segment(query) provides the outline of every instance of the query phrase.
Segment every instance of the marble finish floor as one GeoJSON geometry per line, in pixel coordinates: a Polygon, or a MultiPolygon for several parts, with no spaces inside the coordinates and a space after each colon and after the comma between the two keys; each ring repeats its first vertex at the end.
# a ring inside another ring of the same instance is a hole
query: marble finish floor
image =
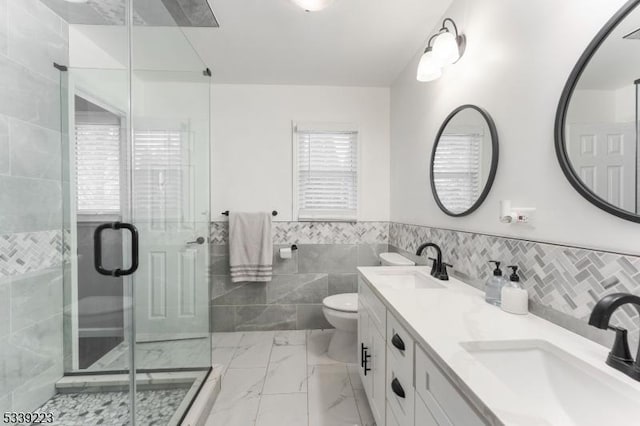
{"type": "MultiPolygon", "coordinates": [[[[54,413],[54,425],[75,426],[84,426],[103,425],[108,426],[129,425],[129,392],[97,392],[93,393],[74,393],[56,394],[35,412],[54,413]]],[[[159,390],[139,391],[137,397],[137,420],[136,424],[147,426],[166,426],[182,402],[190,388],[177,388],[168,390],[159,390]]]]}
{"type": "MultiPolygon", "coordinates": [[[[144,342],[136,342],[136,369],[200,368],[210,366],[210,338],[195,338],[190,339],[144,342]]],[[[90,366],[86,371],[102,371],[125,370],[129,369],[129,346],[127,342],[122,342],[90,366]]]]}
{"type": "Polygon", "coordinates": [[[213,333],[213,362],[224,366],[221,392],[205,425],[214,426],[373,426],[374,422],[358,373],[358,367],[354,364],[346,364],[330,359],[326,353],[333,330],[299,330],[293,331],[242,332],[213,333]]]}

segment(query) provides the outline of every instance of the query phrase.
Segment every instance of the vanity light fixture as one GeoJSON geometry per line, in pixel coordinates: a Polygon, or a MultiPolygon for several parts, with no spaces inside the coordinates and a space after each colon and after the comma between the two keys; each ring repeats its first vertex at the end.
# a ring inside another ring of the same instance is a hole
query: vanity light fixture
{"type": "Polygon", "coordinates": [[[451,18],[445,18],[439,31],[429,38],[427,46],[420,60],[417,71],[417,80],[423,82],[433,81],[441,76],[443,68],[458,61],[463,54],[466,44],[466,40],[464,35],[459,33],[457,26],[451,18]],[[449,24],[452,30],[447,26],[449,24]]]}
{"type": "Polygon", "coordinates": [[[310,12],[319,11],[326,8],[328,6],[334,1],[332,0],[292,0],[295,4],[304,9],[305,11],[310,12]]]}

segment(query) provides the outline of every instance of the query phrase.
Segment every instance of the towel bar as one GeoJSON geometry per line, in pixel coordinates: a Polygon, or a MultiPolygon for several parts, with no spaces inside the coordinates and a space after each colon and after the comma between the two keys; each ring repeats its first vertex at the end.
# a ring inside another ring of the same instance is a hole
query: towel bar
{"type": "MultiPolygon", "coordinates": [[[[222,212],[221,214],[225,216],[229,216],[229,210],[222,212]]],[[[271,214],[273,215],[271,216],[277,216],[278,214],[279,213],[275,210],[273,210],[271,214]]]]}

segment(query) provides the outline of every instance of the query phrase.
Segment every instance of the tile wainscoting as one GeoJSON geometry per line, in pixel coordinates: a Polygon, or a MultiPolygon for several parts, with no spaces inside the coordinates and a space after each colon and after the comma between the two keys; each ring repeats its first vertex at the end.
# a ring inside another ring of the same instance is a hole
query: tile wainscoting
{"type": "Polygon", "coordinates": [[[232,283],[229,276],[228,239],[227,222],[213,222],[211,229],[211,262],[210,273],[211,279],[212,331],[245,331],[330,328],[322,312],[322,300],[328,295],[357,291],[357,266],[371,266],[379,264],[378,254],[388,250],[389,223],[385,222],[340,223],[336,222],[273,222],[274,257],[273,261],[274,273],[272,281],[268,283],[232,283]],[[293,244],[298,246],[291,259],[284,260],[279,258],[278,249],[293,244]]]}
{"type": "MultiPolygon", "coordinates": [[[[443,247],[445,260],[454,265],[453,273],[468,284],[481,289],[492,270],[486,262],[493,259],[502,261],[504,266],[518,264],[521,278],[530,295],[530,308],[533,313],[590,339],[606,345],[611,344],[612,334],[588,326],[587,320],[594,305],[605,294],[619,291],[637,293],[640,289],[640,257],[589,249],[474,233],[395,223],[378,222],[341,223],[337,222],[274,222],[274,279],[269,283],[231,283],[228,274],[227,222],[213,222],[211,229],[211,264],[212,330],[220,331],[323,328],[328,326],[322,314],[321,300],[327,295],[356,290],[356,266],[378,265],[377,253],[388,250],[397,251],[421,263],[426,261],[413,255],[420,244],[431,240],[443,247]],[[277,258],[277,249],[296,243],[299,248],[290,261],[277,258]]],[[[639,329],[637,311],[629,306],[624,306],[614,316],[614,322],[629,330],[631,345],[636,342],[639,329]]]]}
{"type": "MultiPolygon", "coordinates": [[[[454,266],[453,270],[455,275],[470,285],[482,289],[493,268],[488,265],[489,260],[501,260],[505,274],[507,265],[517,265],[523,285],[528,290],[530,299],[530,310],[535,314],[579,334],[603,344],[610,345],[613,337],[610,333],[588,326],[587,321],[592,309],[598,300],[606,294],[617,292],[640,293],[640,257],[602,251],[467,232],[449,230],[397,223],[390,223],[389,248],[416,260],[415,251],[420,244],[427,241],[435,242],[442,248],[444,260],[454,266]]],[[[615,313],[613,322],[629,330],[630,344],[636,344],[639,327],[637,310],[627,304],[615,313]]]]}

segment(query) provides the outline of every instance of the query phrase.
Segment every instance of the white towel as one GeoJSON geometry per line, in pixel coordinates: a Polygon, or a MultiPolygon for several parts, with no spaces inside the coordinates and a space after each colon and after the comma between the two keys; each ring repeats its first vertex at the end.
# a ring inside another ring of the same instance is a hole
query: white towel
{"type": "Polygon", "coordinates": [[[232,282],[248,281],[263,282],[271,281],[272,275],[272,263],[273,249],[271,223],[271,213],[239,213],[229,212],[229,235],[230,269],[231,278],[232,282]]]}

